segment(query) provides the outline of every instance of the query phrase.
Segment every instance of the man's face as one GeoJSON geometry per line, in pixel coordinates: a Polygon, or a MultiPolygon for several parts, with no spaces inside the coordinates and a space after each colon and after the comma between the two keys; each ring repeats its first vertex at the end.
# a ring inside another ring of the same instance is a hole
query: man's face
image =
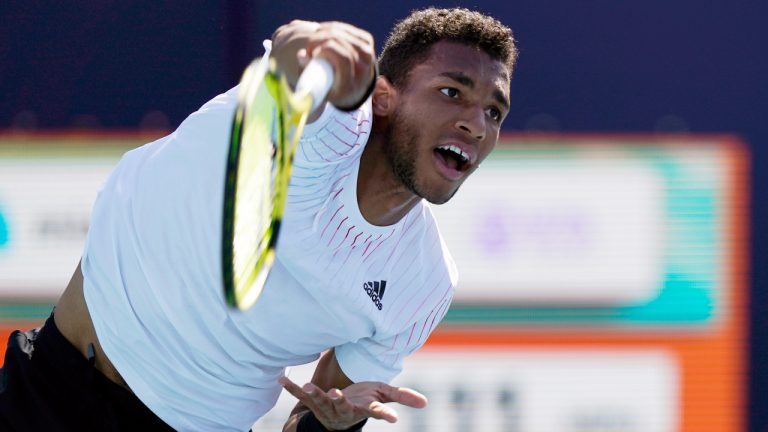
{"type": "Polygon", "coordinates": [[[435,204],[447,202],[455,193],[463,182],[479,165],[496,145],[501,123],[508,112],[509,102],[509,72],[503,63],[493,59],[483,51],[460,43],[441,41],[432,46],[428,59],[414,67],[408,76],[405,88],[399,90],[399,105],[391,116],[386,133],[386,146],[387,156],[396,176],[409,190],[435,204]]]}

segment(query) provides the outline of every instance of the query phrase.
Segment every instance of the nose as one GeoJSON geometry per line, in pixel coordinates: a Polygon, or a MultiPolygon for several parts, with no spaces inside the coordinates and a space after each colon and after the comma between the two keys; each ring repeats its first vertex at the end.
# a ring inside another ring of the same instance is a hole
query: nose
{"type": "Polygon", "coordinates": [[[481,141],[485,138],[486,132],[486,121],[484,109],[473,108],[470,110],[466,110],[463,114],[461,118],[456,121],[456,127],[476,140],[481,141]]]}

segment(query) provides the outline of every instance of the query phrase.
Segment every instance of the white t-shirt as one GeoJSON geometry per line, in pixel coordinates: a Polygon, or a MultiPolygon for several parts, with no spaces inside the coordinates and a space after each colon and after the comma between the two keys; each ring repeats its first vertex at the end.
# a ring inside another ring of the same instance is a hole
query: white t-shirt
{"type": "Polygon", "coordinates": [[[349,114],[328,106],[322,116],[307,128],[296,155],[275,266],[259,301],[246,313],[227,308],[223,298],[221,263],[222,198],[229,130],[236,98],[235,88],[215,98],[187,118],[173,134],[126,153],[97,195],[82,262],[86,302],[103,349],[133,391],[154,413],[175,429],[203,431],[246,430],[274,405],[282,387],[276,382],[288,366],[312,362],[325,350],[335,346],[340,367],[352,381],[389,381],[400,372],[403,358],[421,346],[448,310],[458,275],[426,202],[421,202],[396,224],[387,227],[373,226],[362,217],[357,204],[356,185],[360,156],[371,128],[371,102],[349,114]]]}

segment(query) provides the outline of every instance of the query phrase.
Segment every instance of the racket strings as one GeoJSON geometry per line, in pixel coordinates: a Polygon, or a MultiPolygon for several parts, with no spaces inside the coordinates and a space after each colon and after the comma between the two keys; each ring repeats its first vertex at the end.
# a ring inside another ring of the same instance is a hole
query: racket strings
{"type": "Polygon", "coordinates": [[[225,199],[224,277],[226,298],[229,304],[244,310],[251,306],[262,292],[268,272],[273,265],[276,255],[275,249],[286,202],[293,156],[312,104],[311,96],[293,94],[284,78],[261,63],[247,69],[241,82],[237,112],[233,123],[230,159],[228,165],[225,199]]]}

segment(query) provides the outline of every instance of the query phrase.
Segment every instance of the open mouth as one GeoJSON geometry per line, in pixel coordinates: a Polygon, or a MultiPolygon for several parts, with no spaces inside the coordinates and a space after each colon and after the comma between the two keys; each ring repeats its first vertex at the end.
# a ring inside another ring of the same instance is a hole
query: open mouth
{"type": "Polygon", "coordinates": [[[469,155],[456,145],[442,145],[434,149],[434,152],[438,160],[448,169],[455,172],[455,174],[461,174],[467,171],[471,165],[469,155]]]}

